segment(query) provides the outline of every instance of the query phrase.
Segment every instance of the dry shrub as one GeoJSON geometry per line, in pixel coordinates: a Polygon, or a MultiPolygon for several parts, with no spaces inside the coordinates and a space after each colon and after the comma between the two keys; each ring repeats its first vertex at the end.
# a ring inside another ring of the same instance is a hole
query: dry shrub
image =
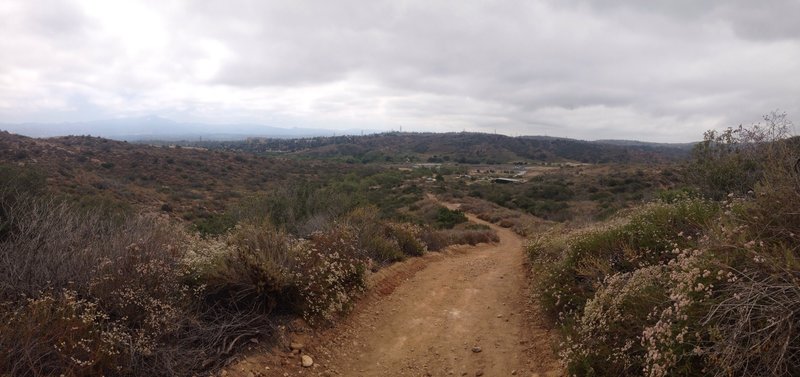
{"type": "Polygon", "coordinates": [[[103,325],[107,320],[106,315],[93,303],[79,298],[75,292],[65,290],[60,292],[43,293],[35,299],[31,298],[11,308],[4,308],[0,315],[0,347],[3,351],[0,355],[0,371],[16,376],[29,376],[52,375],[81,376],[111,374],[119,374],[127,353],[125,346],[127,335],[112,325],[103,325]]]}
{"type": "Polygon", "coordinates": [[[503,219],[499,221],[498,225],[505,228],[510,228],[514,226],[515,224],[514,222],[509,219],[503,219]]]}
{"type": "Polygon", "coordinates": [[[795,278],[786,275],[757,278],[746,275],[718,292],[724,299],[713,307],[702,323],[710,328],[711,342],[705,351],[714,364],[720,366],[718,375],[797,375],[800,371],[800,343],[797,326],[800,321],[800,285],[795,278]]]}
{"type": "Polygon", "coordinates": [[[378,208],[372,206],[357,208],[346,215],[342,223],[352,229],[357,237],[359,250],[363,252],[363,257],[375,262],[379,265],[384,265],[405,259],[408,256],[419,256],[425,252],[425,246],[419,238],[421,228],[412,224],[388,222],[380,219],[378,208]]]}
{"type": "Polygon", "coordinates": [[[764,126],[744,129],[746,139],[757,148],[754,153],[759,163],[759,178],[752,191],[740,198],[729,199],[725,219],[717,230],[718,238],[708,247],[727,257],[718,264],[734,277],[716,290],[717,297],[702,320],[711,342],[703,349],[718,375],[796,375],[800,373],[800,294],[800,137],[788,137],[792,125],[784,114],[774,112],[765,117],[764,126]]]}
{"type": "Polygon", "coordinates": [[[136,254],[142,259],[157,259],[159,263],[174,264],[178,245],[182,241],[179,232],[172,226],[152,218],[110,219],[96,212],[81,210],[68,203],[47,199],[29,199],[19,202],[10,212],[11,232],[0,245],[0,298],[6,300],[21,295],[32,297],[40,290],[70,288],[83,295],[88,291],[101,265],[110,261],[125,262],[124,271],[130,271],[134,266],[135,260],[126,260],[136,254]]]}
{"type": "Polygon", "coordinates": [[[36,170],[29,167],[22,167],[0,163],[0,241],[3,240],[10,230],[11,225],[9,217],[13,215],[11,209],[17,206],[17,200],[30,196],[40,195],[45,190],[45,175],[36,170]]]}
{"type": "Polygon", "coordinates": [[[228,234],[217,240],[196,240],[197,247],[191,265],[194,272],[196,281],[204,286],[203,294],[204,302],[210,309],[215,310],[268,314],[281,303],[287,310],[294,304],[294,274],[298,251],[297,242],[291,239],[284,231],[278,230],[266,223],[254,224],[246,223],[237,226],[228,234]]]}
{"type": "Polygon", "coordinates": [[[421,233],[420,237],[422,241],[427,245],[427,249],[433,251],[439,251],[450,245],[475,245],[482,243],[499,242],[499,238],[494,230],[488,229],[449,229],[445,230],[431,230],[421,233]]]}
{"type": "Polygon", "coordinates": [[[355,233],[350,227],[339,226],[322,233],[314,234],[309,242],[301,246],[295,274],[298,279],[299,291],[302,298],[302,308],[304,317],[311,323],[318,323],[333,320],[334,316],[348,309],[352,301],[358,293],[362,292],[365,285],[366,264],[361,252],[358,247],[358,239],[355,233]]]}
{"type": "Polygon", "coordinates": [[[5,209],[8,233],[0,246],[0,297],[3,301],[31,297],[52,285],[57,288],[67,288],[68,284],[76,284],[86,289],[95,265],[86,263],[92,255],[90,249],[76,247],[92,240],[88,232],[92,229],[101,229],[98,223],[83,227],[85,223],[97,222],[98,218],[82,219],[74,215],[70,206],[52,201],[28,199],[18,202],[5,209]]]}
{"type": "Polygon", "coordinates": [[[480,243],[484,243],[499,242],[499,237],[495,231],[490,229],[481,230],[477,229],[467,229],[463,230],[456,230],[452,237],[454,244],[463,244],[476,245],[480,243]]]}
{"type": "Polygon", "coordinates": [[[379,265],[384,265],[404,259],[404,255],[398,243],[390,237],[387,237],[387,230],[380,218],[378,209],[374,206],[358,207],[346,215],[343,221],[344,225],[352,229],[358,244],[358,250],[362,253],[362,257],[375,262],[379,265]]]}
{"type": "Polygon", "coordinates": [[[429,230],[421,233],[421,240],[426,246],[429,251],[439,251],[450,245],[450,238],[447,231],[438,230],[429,230]]]}
{"type": "Polygon", "coordinates": [[[0,372],[15,375],[190,375],[222,365],[231,352],[241,347],[246,339],[269,329],[264,317],[245,312],[209,310],[198,304],[202,286],[187,285],[192,279],[191,269],[186,263],[187,238],[182,230],[157,218],[140,217],[110,219],[98,213],[79,209],[67,203],[44,199],[30,199],[17,202],[9,211],[12,228],[0,245],[0,314],[4,325],[0,326],[0,342],[5,352],[0,359],[0,372]]]}
{"type": "Polygon", "coordinates": [[[403,223],[387,223],[386,228],[388,235],[396,242],[403,254],[410,256],[422,256],[426,250],[426,247],[419,237],[422,232],[422,228],[413,224],[403,223]]]}
{"type": "Polygon", "coordinates": [[[363,287],[367,261],[392,252],[396,259],[423,253],[426,247],[419,239],[420,227],[381,221],[374,209],[362,209],[340,223],[330,223],[304,241],[266,223],[243,222],[224,234],[212,238],[186,234],[185,230],[160,218],[147,216],[113,217],[57,200],[25,198],[3,203],[3,236],[0,240],[0,350],[0,374],[25,375],[195,375],[220,367],[252,338],[270,335],[273,329],[271,313],[276,310],[304,316],[313,323],[325,323],[347,309],[363,287]]]}
{"type": "Polygon", "coordinates": [[[187,300],[181,281],[182,234],[178,229],[155,218],[137,217],[126,219],[109,219],[97,213],[82,211],[65,202],[32,199],[14,209],[13,232],[0,246],[0,298],[12,302],[24,297],[34,298],[44,291],[72,290],[79,296],[93,298],[112,319],[120,319],[133,328],[141,329],[142,334],[161,333],[187,300]]]}

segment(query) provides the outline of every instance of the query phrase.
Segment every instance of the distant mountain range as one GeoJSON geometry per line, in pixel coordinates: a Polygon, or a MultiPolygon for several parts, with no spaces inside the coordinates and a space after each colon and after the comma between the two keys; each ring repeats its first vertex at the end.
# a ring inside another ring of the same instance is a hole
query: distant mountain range
{"type": "Polygon", "coordinates": [[[70,135],[89,135],[118,140],[156,144],[175,144],[200,146],[212,149],[229,149],[259,153],[287,153],[314,158],[333,158],[359,162],[412,160],[430,162],[449,161],[473,163],[494,163],[518,160],[601,162],[623,162],[679,159],[688,155],[693,143],[670,144],[623,140],[608,140],[588,141],[546,136],[531,136],[511,137],[502,135],[464,132],[456,133],[424,133],[380,132],[373,130],[335,130],[308,128],[286,128],[252,124],[215,124],[180,122],[155,116],[83,122],[0,124],[0,130],[32,137],[52,137],[70,135]]]}
{"type": "MultiPolygon", "coordinates": [[[[181,122],[158,116],[135,117],[76,122],[40,123],[33,122],[23,123],[0,123],[0,130],[29,137],[52,137],[76,135],[87,135],[125,141],[196,141],[200,140],[215,141],[227,141],[244,140],[250,138],[270,138],[287,139],[320,137],[365,135],[386,133],[386,130],[362,129],[350,129],[338,130],[315,128],[281,127],[250,123],[238,123],[220,124],[193,122],[181,122]]],[[[690,148],[694,143],[657,143],[627,140],[597,140],[593,143],[621,146],[642,147],[690,148]]],[[[520,136],[521,139],[547,140],[574,140],[560,137],[542,136],[520,136]]]]}
{"type": "Polygon", "coordinates": [[[336,130],[309,128],[286,128],[254,124],[241,123],[231,124],[219,124],[180,122],[157,116],[145,116],[147,117],[126,118],[81,122],[43,123],[0,123],[0,129],[10,132],[31,137],[49,137],[73,135],[89,135],[118,140],[134,141],[151,140],[197,140],[201,138],[208,140],[240,140],[250,137],[291,138],[342,135],[353,135],[379,132],[374,130],[336,130]]]}

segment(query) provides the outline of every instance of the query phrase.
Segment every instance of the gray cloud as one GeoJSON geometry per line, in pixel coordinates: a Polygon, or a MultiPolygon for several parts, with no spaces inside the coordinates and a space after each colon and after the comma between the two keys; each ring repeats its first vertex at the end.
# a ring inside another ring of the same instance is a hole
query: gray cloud
{"type": "Polygon", "coordinates": [[[0,4],[0,17],[11,21],[0,26],[0,116],[5,120],[77,120],[91,117],[155,114],[212,122],[241,121],[325,125],[359,124],[373,128],[417,130],[467,130],[593,138],[630,138],[679,142],[699,138],[705,129],[749,122],[778,107],[794,115],[800,113],[800,65],[800,26],[791,18],[800,12],[798,1],[667,1],[645,2],[626,0],[592,1],[360,1],[312,2],[247,1],[125,2],[84,1],[43,3],[18,0],[0,4]]]}

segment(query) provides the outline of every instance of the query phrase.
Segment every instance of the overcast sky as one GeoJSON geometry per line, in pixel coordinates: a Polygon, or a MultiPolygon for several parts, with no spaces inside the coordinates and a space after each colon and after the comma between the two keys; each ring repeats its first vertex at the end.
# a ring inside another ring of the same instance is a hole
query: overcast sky
{"type": "Polygon", "coordinates": [[[800,115],[800,0],[722,1],[675,0],[445,1],[294,1],[52,1],[4,0],[0,2],[0,122],[60,122],[157,115],[176,120],[216,123],[256,122],[274,126],[496,132],[510,134],[563,136],[587,139],[618,138],[660,141],[700,140],[703,130],[754,122],[770,110],[781,109],[796,121],[800,115]]]}

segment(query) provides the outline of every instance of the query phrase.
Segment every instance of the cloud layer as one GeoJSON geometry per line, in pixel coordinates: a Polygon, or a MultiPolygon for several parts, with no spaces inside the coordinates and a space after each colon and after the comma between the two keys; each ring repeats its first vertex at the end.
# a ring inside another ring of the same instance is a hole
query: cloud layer
{"type": "Polygon", "coordinates": [[[796,117],[800,108],[800,25],[793,17],[800,14],[800,1],[705,1],[681,0],[646,2],[628,0],[476,1],[212,1],[159,2],[143,1],[11,1],[0,4],[0,122],[69,121],[155,114],[182,120],[229,123],[245,121],[287,126],[454,131],[462,130],[593,138],[623,138],[662,141],[685,141],[699,138],[705,129],[751,122],[770,110],[781,109],[796,117]]]}

